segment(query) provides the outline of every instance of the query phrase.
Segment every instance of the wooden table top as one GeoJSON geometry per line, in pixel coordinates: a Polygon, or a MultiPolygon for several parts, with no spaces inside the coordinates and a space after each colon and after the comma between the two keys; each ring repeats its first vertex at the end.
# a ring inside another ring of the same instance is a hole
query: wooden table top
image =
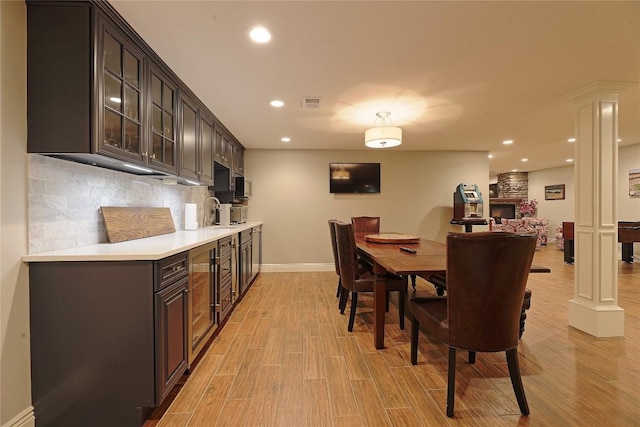
{"type": "MultiPolygon", "coordinates": [[[[446,244],[441,242],[433,241],[421,238],[418,243],[405,243],[401,244],[387,243],[378,243],[356,238],[356,245],[360,251],[362,256],[385,268],[390,272],[397,275],[416,275],[438,273],[446,273],[446,244]],[[416,254],[401,251],[399,247],[407,247],[416,250],[416,254]]],[[[550,268],[536,265],[531,265],[530,273],[550,273],[550,268]]]]}
{"type": "Polygon", "coordinates": [[[402,244],[369,242],[363,239],[356,239],[356,244],[362,255],[377,264],[383,267],[388,271],[397,275],[409,275],[414,274],[446,272],[446,244],[421,238],[418,243],[406,243],[402,244]],[[399,247],[408,247],[417,251],[415,254],[401,251],[399,247]]]}
{"type": "Polygon", "coordinates": [[[417,243],[420,241],[420,237],[416,236],[399,233],[380,233],[376,234],[364,234],[364,240],[370,242],[390,244],[417,243]]]}

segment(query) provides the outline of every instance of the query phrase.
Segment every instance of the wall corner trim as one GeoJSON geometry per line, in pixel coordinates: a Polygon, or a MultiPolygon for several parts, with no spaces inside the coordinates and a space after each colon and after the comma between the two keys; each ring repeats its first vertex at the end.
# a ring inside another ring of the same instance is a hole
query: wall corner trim
{"type": "Polygon", "coordinates": [[[29,406],[20,413],[6,423],[1,426],[3,427],[35,427],[35,417],[34,410],[33,406],[29,406]]]}

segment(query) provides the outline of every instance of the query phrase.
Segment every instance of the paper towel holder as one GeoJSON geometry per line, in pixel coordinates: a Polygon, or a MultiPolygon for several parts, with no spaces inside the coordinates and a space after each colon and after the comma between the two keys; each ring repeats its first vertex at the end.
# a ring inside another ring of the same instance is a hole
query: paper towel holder
{"type": "Polygon", "coordinates": [[[197,211],[197,204],[191,203],[185,203],[185,214],[184,218],[185,224],[184,226],[185,230],[198,230],[197,211]]]}

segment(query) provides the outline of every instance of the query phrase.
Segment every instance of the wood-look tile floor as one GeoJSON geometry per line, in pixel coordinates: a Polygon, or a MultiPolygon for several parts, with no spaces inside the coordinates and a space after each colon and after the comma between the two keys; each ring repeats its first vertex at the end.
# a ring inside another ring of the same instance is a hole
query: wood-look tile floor
{"type": "MultiPolygon", "coordinates": [[[[394,305],[387,316],[385,350],[374,350],[372,331],[372,295],[362,295],[353,334],[347,332],[347,315],[339,315],[335,294],[337,278],[332,272],[302,273],[261,273],[226,325],[194,368],[174,390],[163,406],[154,412],[144,427],[197,426],[437,426],[451,424],[465,426],[640,426],[640,261],[630,264],[619,262],[619,304],[625,311],[625,338],[596,338],[568,326],[568,302],[573,296],[573,266],[564,264],[561,251],[550,245],[536,252],[534,263],[551,267],[551,274],[530,274],[528,285],[533,294],[524,334],[519,346],[520,363],[531,416],[521,417],[511,386],[503,353],[479,353],[475,366],[467,364],[461,351],[457,367],[455,420],[445,417],[447,347],[421,334],[418,366],[409,363],[409,321],[404,331],[399,329],[394,305]]],[[[419,280],[418,294],[433,294],[433,286],[419,280]]]]}

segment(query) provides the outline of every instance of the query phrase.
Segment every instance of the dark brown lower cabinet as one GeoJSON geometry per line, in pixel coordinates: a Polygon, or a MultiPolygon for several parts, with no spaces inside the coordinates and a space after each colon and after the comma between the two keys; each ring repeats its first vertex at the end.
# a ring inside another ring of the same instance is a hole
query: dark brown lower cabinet
{"type": "Polygon", "coordinates": [[[251,230],[247,230],[240,233],[240,249],[239,253],[240,265],[239,284],[240,292],[240,296],[243,296],[247,291],[251,283],[252,277],[252,237],[251,230]]]}
{"type": "Polygon", "coordinates": [[[187,360],[187,349],[186,345],[188,313],[188,277],[184,277],[168,288],[156,293],[155,298],[156,320],[156,386],[156,401],[161,403],[188,367],[187,360]]]}
{"type": "Polygon", "coordinates": [[[232,251],[235,250],[231,236],[219,240],[218,245],[218,252],[219,256],[218,263],[218,274],[216,280],[216,296],[218,316],[218,324],[222,323],[230,313],[233,306],[234,299],[232,293],[232,282],[234,278],[233,269],[234,269],[232,251]]]}
{"type": "Polygon", "coordinates": [[[183,253],[160,261],[40,262],[29,263],[32,399],[37,426],[55,427],[94,426],[141,426],[154,407],[158,406],[186,369],[186,336],[187,254],[183,253]]]}

